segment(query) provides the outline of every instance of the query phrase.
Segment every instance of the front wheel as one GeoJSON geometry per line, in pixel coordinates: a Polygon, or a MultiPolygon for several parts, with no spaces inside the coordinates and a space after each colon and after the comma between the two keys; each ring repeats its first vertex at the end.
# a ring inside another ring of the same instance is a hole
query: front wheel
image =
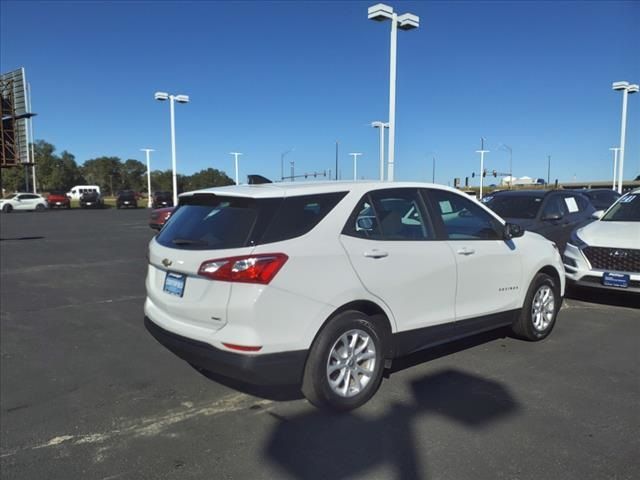
{"type": "Polygon", "coordinates": [[[556,281],[548,275],[543,273],[538,273],[534,278],[529,288],[521,313],[519,317],[512,326],[512,330],[515,335],[521,338],[531,341],[537,341],[546,338],[551,332],[554,326],[561,302],[560,289],[556,281]]]}
{"type": "Polygon", "coordinates": [[[9,204],[5,204],[2,209],[4,213],[11,213],[11,212],[13,209],[13,207],[9,204]]]}
{"type": "Polygon", "coordinates": [[[347,411],[357,408],[367,402],[377,391],[381,382],[384,365],[383,344],[379,326],[368,316],[358,311],[345,311],[333,318],[319,333],[310,350],[303,378],[302,391],[306,398],[317,407],[340,411],[347,411]]]}

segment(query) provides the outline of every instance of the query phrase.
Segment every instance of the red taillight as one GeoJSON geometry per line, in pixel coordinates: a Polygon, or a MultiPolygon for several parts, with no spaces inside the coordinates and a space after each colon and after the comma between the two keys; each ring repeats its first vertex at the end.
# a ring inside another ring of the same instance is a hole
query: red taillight
{"type": "Polygon", "coordinates": [[[208,260],[202,263],[197,274],[214,280],[249,283],[268,284],[272,280],[288,259],[287,255],[280,253],[274,253],[272,254],[263,254],[222,258],[220,259],[208,260]]]}
{"type": "Polygon", "coordinates": [[[223,345],[228,348],[240,351],[249,352],[256,352],[258,351],[263,347],[259,346],[248,346],[240,345],[225,343],[223,341],[223,345]]]}

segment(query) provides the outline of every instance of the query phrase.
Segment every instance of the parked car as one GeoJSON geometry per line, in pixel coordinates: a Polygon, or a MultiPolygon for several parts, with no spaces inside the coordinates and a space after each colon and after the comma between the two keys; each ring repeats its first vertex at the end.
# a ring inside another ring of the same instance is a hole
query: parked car
{"type": "Polygon", "coordinates": [[[47,207],[47,201],[41,195],[30,193],[15,193],[0,200],[0,212],[9,213],[15,210],[23,210],[44,211],[47,207]]]}
{"type": "Polygon", "coordinates": [[[101,196],[98,192],[94,191],[88,191],[90,192],[83,193],[80,198],[80,207],[84,209],[85,208],[103,208],[104,204],[103,200],[101,196]]]}
{"type": "Polygon", "coordinates": [[[482,200],[487,206],[508,222],[520,225],[524,229],[537,233],[556,243],[562,252],[573,230],[593,220],[592,215],[596,210],[587,197],[574,191],[553,190],[549,191],[535,190],[513,190],[497,192],[486,197],[482,200]]]}
{"type": "Polygon", "coordinates": [[[152,199],[152,208],[156,209],[166,207],[173,207],[173,195],[169,192],[154,192],[152,199]]]}
{"type": "Polygon", "coordinates": [[[116,200],[116,205],[117,209],[124,208],[137,208],[137,201],[136,192],[130,190],[119,191],[116,200]]]}
{"type": "Polygon", "coordinates": [[[152,210],[150,217],[149,225],[152,229],[159,230],[161,229],[172,214],[175,208],[173,207],[166,207],[152,210]]]}
{"type": "Polygon", "coordinates": [[[564,252],[563,258],[567,278],[570,283],[580,286],[610,289],[621,289],[640,294],[640,189],[636,189],[622,197],[598,220],[573,232],[564,252]]]}
{"type": "Polygon", "coordinates": [[[610,189],[585,189],[581,190],[576,191],[585,195],[590,201],[596,210],[607,210],[621,195],[614,190],[610,189]]]}
{"type": "Polygon", "coordinates": [[[553,242],[505,222],[477,201],[448,187],[416,183],[331,183],[251,185],[221,187],[181,194],[178,210],[149,244],[145,325],[152,335],[169,349],[196,367],[247,383],[263,385],[297,384],[313,405],[346,411],[362,405],[377,391],[384,372],[394,358],[453,339],[508,325],[517,336],[533,341],[543,339],[552,331],[564,290],[564,271],[560,255],[553,242]]]}
{"type": "Polygon", "coordinates": [[[64,208],[68,209],[71,208],[71,202],[69,197],[63,192],[57,191],[50,192],[47,198],[48,208],[64,208]]]}

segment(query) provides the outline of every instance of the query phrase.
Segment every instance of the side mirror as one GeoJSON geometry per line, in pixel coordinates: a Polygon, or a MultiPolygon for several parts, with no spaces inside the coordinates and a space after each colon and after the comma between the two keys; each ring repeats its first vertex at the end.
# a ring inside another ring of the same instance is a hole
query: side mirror
{"type": "Polygon", "coordinates": [[[542,218],[543,221],[554,221],[559,220],[563,218],[563,214],[559,212],[550,212],[552,213],[545,214],[542,218]]]}
{"type": "Polygon", "coordinates": [[[520,225],[509,223],[504,224],[503,237],[507,240],[520,237],[524,235],[524,229],[520,225]]]}
{"type": "Polygon", "coordinates": [[[357,230],[371,231],[374,227],[374,222],[373,218],[369,217],[359,217],[356,222],[357,230]]]}
{"type": "Polygon", "coordinates": [[[596,210],[591,216],[592,219],[598,220],[602,218],[604,214],[604,210],[596,210]]]}

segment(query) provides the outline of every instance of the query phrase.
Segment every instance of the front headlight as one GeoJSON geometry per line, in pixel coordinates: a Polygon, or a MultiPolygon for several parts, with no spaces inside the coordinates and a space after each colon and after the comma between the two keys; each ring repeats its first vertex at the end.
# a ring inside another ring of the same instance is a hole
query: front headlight
{"type": "Polygon", "coordinates": [[[571,235],[569,241],[571,244],[580,249],[585,247],[588,246],[579,236],[578,234],[578,230],[574,230],[571,235]]]}

